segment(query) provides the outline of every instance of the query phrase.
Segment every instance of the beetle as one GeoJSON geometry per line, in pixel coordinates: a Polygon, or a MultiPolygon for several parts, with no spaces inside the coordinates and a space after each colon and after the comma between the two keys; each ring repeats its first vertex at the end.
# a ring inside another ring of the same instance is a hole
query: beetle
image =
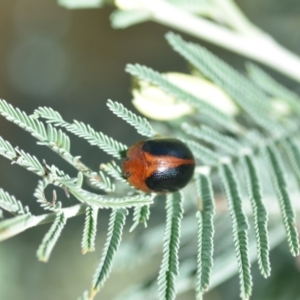
{"type": "Polygon", "coordinates": [[[195,159],[190,149],[181,141],[175,138],[161,137],[159,138],[153,138],[137,142],[127,150],[125,159],[123,159],[122,168],[124,176],[131,185],[140,190],[146,192],[152,192],[161,193],[174,192],[186,186],[192,177],[195,169],[195,159]]]}

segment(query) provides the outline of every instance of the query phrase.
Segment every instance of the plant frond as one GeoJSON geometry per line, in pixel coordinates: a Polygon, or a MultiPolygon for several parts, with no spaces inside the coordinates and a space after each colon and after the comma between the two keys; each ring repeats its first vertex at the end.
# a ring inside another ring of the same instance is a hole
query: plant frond
{"type": "Polygon", "coordinates": [[[238,263],[240,286],[241,291],[240,295],[242,299],[247,299],[250,297],[252,289],[252,279],[250,270],[251,266],[249,255],[248,237],[247,234],[248,228],[248,224],[246,216],[242,208],[242,200],[241,196],[237,177],[235,171],[230,163],[226,164],[225,163],[219,166],[219,172],[225,192],[228,203],[228,206],[232,222],[232,226],[234,243],[236,255],[238,263]]]}
{"type": "Polygon", "coordinates": [[[249,76],[260,88],[269,94],[273,96],[278,97],[283,101],[287,103],[291,108],[295,110],[299,113],[300,111],[300,99],[298,95],[285,87],[278,82],[256,65],[252,63],[247,63],[246,65],[249,76]]]}
{"type": "Polygon", "coordinates": [[[279,202],[284,225],[286,230],[287,238],[290,250],[293,256],[297,256],[299,253],[299,241],[298,234],[296,226],[296,218],[294,210],[292,206],[290,196],[288,190],[287,181],[285,177],[286,172],[281,158],[278,149],[273,145],[268,145],[265,150],[265,155],[267,159],[273,183],[279,202]]]}
{"type": "Polygon", "coordinates": [[[170,32],[166,36],[167,40],[174,50],[180,54],[192,64],[204,75],[226,91],[239,106],[244,109],[258,125],[268,130],[270,133],[283,134],[284,130],[280,124],[270,116],[271,107],[270,102],[266,94],[259,89],[255,84],[214,55],[204,48],[197,44],[185,42],[179,35],[170,32]]]}
{"type": "Polygon", "coordinates": [[[201,202],[202,206],[196,215],[198,220],[198,237],[197,266],[197,270],[196,289],[197,299],[201,299],[203,294],[207,289],[209,285],[210,281],[213,264],[213,248],[214,226],[213,221],[215,213],[215,208],[213,195],[212,184],[209,176],[205,174],[200,174],[196,180],[196,187],[197,195],[201,202]]]}
{"type": "Polygon", "coordinates": [[[45,145],[49,147],[54,151],[58,153],[63,156],[65,156],[70,160],[70,141],[68,136],[63,132],[55,128],[50,124],[47,125],[47,131],[43,123],[38,120],[35,115],[28,116],[26,113],[17,108],[15,108],[10,104],[5,101],[0,99],[0,114],[4,116],[8,120],[14,123],[31,134],[33,136],[39,140],[38,145],[45,145]]]}
{"type": "Polygon", "coordinates": [[[120,159],[121,157],[120,153],[124,151],[128,148],[127,146],[109,137],[101,132],[96,132],[91,126],[75,120],[73,123],[66,127],[67,130],[80,137],[85,139],[87,141],[92,145],[96,145],[97,146],[101,149],[108,154],[113,156],[116,158],[120,159]]]}
{"type": "Polygon", "coordinates": [[[3,211],[4,210],[0,209],[0,223],[4,218],[3,211]]]}
{"type": "Polygon", "coordinates": [[[110,273],[115,255],[120,245],[122,237],[123,229],[126,219],[127,214],[128,214],[127,210],[119,209],[112,211],[110,217],[107,236],[106,241],[99,264],[94,274],[93,279],[92,288],[90,294],[92,295],[96,294],[103,285],[107,279],[110,273]]]}
{"type": "Polygon", "coordinates": [[[114,191],[115,189],[115,185],[110,181],[112,180],[101,171],[99,171],[99,176],[96,172],[89,180],[90,182],[93,186],[98,188],[108,193],[114,191]]]}
{"type": "Polygon", "coordinates": [[[74,182],[74,179],[60,179],[60,183],[64,185],[72,195],[80,201],[89,205],[93,205],[99,208],[110,208],[114,209],[121,208],[127,208],[137,206],[141,206],[151,204],[153,203],[153,195],[141,194],[130,196],[117,197],[113,197],[108,195],[99,195],[82,189],[78,184],[74,182]]]}
{"type": "Polygon", "coordinates": [[[194,136],[195,137],[203,140],[223,150],[228,153],[233,155],[237,155],[240,150],[242,149],[242,145],[239,143],[234,139],[223,134],[221,134],[212,128],[211,128],[207,126],[203,125],[200,127],[196,127],[191,125],[185,122],[182,126],[183,130],[189,134],[194,136]]]}
{"type": "Polygon", "coordinates": [[[38,118],[40,117],[48,120],[45,122],[54,124],[56,126],[61,126],[65,127],[69,125],[69,123],[65,122],[60,113],[49,107],[39,107],[37,110],[36,108],[34,112],[31,116],[34,118],[38,118]]]}
{"type": "Polygon", "coordinates": [[[248,194],[251,202],[253,214],[256,240],[257,247],[258,263],[261,273],[265,278],[270,276],[271,269],[270,265],[269,254],[270,245],[269,247],[268,228],[268,216],[266,208],[263,202],[261,184],[258,174],[257,168],[255,164],[254,157],[250,155],[246,155],[241,158],[243,165],[246,178],[248,194]]]}
{"type": "Polygon", "coordinates": [[[57,214],[54,222],[51,226],[49,230],[44,237],[37,251],[37,256],[39,260],[43,262],[47,262],[48,261],[52,251],[66,223],[67,218],[66,217],[64,213],[60,211],[57,214]]]}
{"type": "Polygon", "coordinates": [[[176,284],[175,282],[179,272],[179,259],[178,254],[180,241],[181,227],[181,223],[183,215],[183,196],[181,192],[178,192],[167,195],[166,206],[167,217],[164,237],[163,248],[163,257],[160,269],[158,278],[159,294],[159,299],[162,300],[168,299],[169,300],[175,299],[176,295],[176,284]]]}
{"type": "Polygon", "coordinates": [[[47,139],[47,133],[45,127],[43,123],[29,116],[24,112],[17,108],[15,108],[4,100],[0,98],[0,114],[8,120],[14,123],[23,129],[27,131],[33,135],[37,139],[42,141],[46,141],[47,139]]]}
{"type": "Polygon", "coordinates": [[[124,120],[129,124],[135,128],[139,134],[140,134],[147,137],[152,137],[156,135],[156,133],[146,118],[143,118],[135,114],[126,108],[120,103],[113,101],[109,99],[107,102],[107,105],[112,112],[116,115],[124,120]]]}
{"type": "Polygon", "coordinates": [[[49,146],[50,147],[57,151],[61,150],[59,151],[65,150],[62,152],[70,152],[70,140],[68,136],[60,129],[57,130],[57,129],[50,124],[47,124],[47,141],[45,142],[38,142],[38,144],[43,145],[49,146]]]}
{"type": "Polygon", "coordinates": [[[134,208],[133,219],[133,224],[130,229],[129,232],[131,232],[141,223],[143,223],[145,228],[147,227],[147,221],[149,220],[150,214],[150,209],[149,205],[145,205],[143,206],[136,207],[134,208]]]}
{"type": "Polygon", "coordinates": [[[95,251],[95,241],[97,230],[97,220],[98,212],[99,208],[94,206],[88,206],[86,209],[84,230],[81,243],[82,253],[85,254],[85,253],[95,251]]]}
{"type": "Polygon", "coordinates": [[[13,163],[15,163],[38,175],[39,176],[44,176],[45,174],[45,169],[36,157],[31,155],[30,154],[25,152],[22,150],[16,148],[17,155],[16,159],[13,159],[13,163]]]}
{"type": "Polygon", "coordinates": [[[14,148],[13,147],[9,142],[5,140],[0,136],[0,155],[1,155],[5,157],[10,160],[13,160],[17,155],[14,148]]]}
{"type": "Polygon", "coordinates": [[[18,200],[12,195],[0,188],[0,207],[5,210],[11,213],[21,215],[28,214],[29,212],[29,210],[27,206],[25,207],[23,207],[22,202],[18,200]]]}
{"type": "Polygon", "coordinates": [[[237,130],[237,124],[234,119],[224,113],[210,104],[181,89],[167,80],[164,76],[148,67],[137,64],[133,65],[129,63],[126,67],[126,71],[132,75],[148,82],[152,84],[157,86],[167,93],[174,97],[178,100],[186,103],[198,109],[200,113],[207,115],[207,116],[223,126],[231,130],[237,130]]]}
{"type": "Polygon", "coordinates": [[[219,155],[210,149],[192,140],[184,140],[185,142],[189,147],[192,151],[195,157],[199,159],[200,161],[206,165],[215,165],[219,163],[220,157],[219,155]]]}
{"type": "Polygon", "coordinates": [[[115,161],[111,161],[110,163],[102,164],[101,163],[100,168],[106,172],[109,175],[115,179],[122,182],[127,184],[130,186],[128,182],[124,177],[122,173],[122,171],[120,167],[115,161]]]}
{"type": "Polygon", "coordinates": [[[287,137],[286,139],[281,140],[281,144],[286,153],[293,170],[297,178],[299,185],[300,183],[300,152],[299,145],[291,138],[287,137]]]}
{"type": "Polygon", "coordinates": [[[40,180],[39,181],[37,187],[34,192],[34,196],[36,197],[37,201],[43,209],[53,211],[58,211],[61,209],[62,205],[63,204],[59,201],[56,201],[56,193],[54,189],[53,192],[53,198],[51,202],[48,202],[45,196],[45,194],[44,192],[46,188],[50,183],[45,177],[44,179],[40,180]]]}

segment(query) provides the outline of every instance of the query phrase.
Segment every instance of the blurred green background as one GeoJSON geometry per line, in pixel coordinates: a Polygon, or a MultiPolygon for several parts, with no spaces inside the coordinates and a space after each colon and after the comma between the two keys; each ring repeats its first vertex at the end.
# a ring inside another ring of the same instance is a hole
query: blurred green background
{"type": "MultiPolygon", "coordinates": [[[[188,71],[185,61],[172,51],[164,39],[164,34],[171,29],[157,24],[148,22],[123,30],[114,30],[110,27],[109,18],[112,9],[108,7],[99,9],[67,10],[57,5],[56,1],[41,0],[0,1],[0,97],[30,113],[39,106],[50,106],[59,111],[66,120],[80,120],[128,145],[140,138],[130,127],[109,112],[105,105],[107,98],[124,103],[128,108],[132,109],[130,91],[131,79],[124,71],[125,63],[138,63],[147,65],[159,71],[188,71]]],[[[100,257],[106,232],[108,219],[107,210],[99,213],[98,235],[96,252],[82,256],[80,246],[84,217],[78,217],[70,220],[52,254],[49,263],[45,264],[37,261],[35,252],[49,226],[45,225],[29,230],[22,234],[0,244],[0,298],[9,300],[38,299],[76,299],[89,287],[94,269],[100,257]]],[[[238,3],[249,18],[257,25],[272,35],[284,46],[300,55],[300,1],[294,0],[283,1],[266,0],[238,1],[238,3]]],[[[275,299],[300,299],[300,290],[282,298],[281,291],[294,290],[289,287],[298,283],[300,278],[296,262],[286,251],[285,245],[272,252],[271,261],[273,268],[273,276],[267,280],[262,279],[254,266],[254,294],[252,298],[256,300],[275,299]]],[[[0,186],[31,207],[33,212],[42,213],[41,209],[34,203],[33,193],[38,180],[36,176],[0,157],[0,186]]],[[[55,155],[47,148],[36,146],[34,138],[1,117],[0,122],[0,135],[16,146],[47,161],[49,165],[56,164],[71,174],[77,174],[64,161],[55,155]]],[[[160,260],[158,256],[157,261],[153,261],[133,272],[118,273],[112,276],[103,290],[95,299],[110,299],[130,283],[137,282],[158,271],[160,260]]],[[[83,161],[93,169],[98,169],[99,164],[110,159],[95,147],[91,147],[75,137],[72,141],[72,154],[82,156],[83,161]]],[[[239,291],[237,278],[233,278],[218,289],[209,293],[207,299],[238,299],[239,291]]],[[[186,39],[196,41],[207,47],[238,69],[242,69],[245,59],[236,55],[188,36],[183,35],[186,39]]],[[[150,224],[164,218],[164,203],[157,203],[153,210],[150,224]]],[[[300,92],[299,85],[277,74],[271,74],[296,92],[300,92]]],[[[68,206],[73,204],[74,200],[66,198],[63,193],[59,193],[59,199],[68,206]]],[[[194,299],[193,293],[178,296],[178,299],[194,299]]],[[[132,238],[125,234],[125,239],[132,238]]]]}

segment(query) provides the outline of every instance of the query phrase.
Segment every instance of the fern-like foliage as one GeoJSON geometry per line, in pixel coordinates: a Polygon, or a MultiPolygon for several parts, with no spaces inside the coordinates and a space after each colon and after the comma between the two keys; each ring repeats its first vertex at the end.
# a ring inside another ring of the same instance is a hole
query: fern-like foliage
{"type": "Polygon", "coordinates": [[[128,148],[127,146],[109,137],[101,132],[96,132],[91,126],[75,120],[73,124],[70,126],[66,127],[67,130],[78,136],[83,138],[87,141],[92,145],[96,145],[108,154],[111,155],[116,158],[120,159],[121,157],[120,153],[124,151],[128,148]]]}
{"type": "Polygon", "coordinates": [[[90,293],[92,299],[96,292],[97,293],[107,279],[110,273],[112,266],[113,260],[118,249],[121,241],[123,228],[126,220],[127,210],[118,209],[120,210],[113,210],[110,217],[108,230],[107,237],[100,262],[97,268],[93,277],[93,282],[91,291],[90,293]]]}
{"type": "Polygon", "coordinates": [[[277,97],[281,100],[285,102],[294,110],[300,114],[300,97],[295,93],[289,90],[274,79],[260,68],[252,63],[248,63],[246,66],[250,77],[260,88],[272,96],[277,97]]]}
{"type": "Polygon", "coordinates": [[[21,202],[7,192],[0,188],[0,207],[6,210],[11,213],[19,215],[23,215],[28,213],[29,211],[28,207],[24,207],[21,202]]]}
{"type": "Polygon", "coordinates": [[[99,171],[99,176],[98,174],[94,174],[94,176],[90,178],[90,182],[93,186],[98,188],[108,193],[111,192],[113,192],[115,189],[115,185],[108,176],[107,176],[101,171],[99,171]]]}
{"type": "Polygon", "coordinates": [[[134,127],[137,131],[139,133],[144,136],[148,137],[152,137],[156,134],[152,127],[146,118],[143,118],[133,113],[122,105],[121,103],[115,102],[111,100],[108,100],[107,105],[112,112],[121,118],[134,127]]]}
{"type": "Polygon", "coordinates": [[[0,135],[0,154],[10,160],[12,160],[17,157],[16,151],[15,150],[11,144],[8,141],[4,140],[0,135]]]}
{"type": "Polygon", "coordinates": [[[63,120],[62,116],[57,112],[50,108],[43,107],[35,110],[34,115],[46,119],[48,123],[52,123],[58,126],[62,126],[66,128],[70,132],[80,137],[85,139],[87,141],[92,145],[96,145],[97,146],[107,153],[117,158],[120,158],[120,153],[128,148],[123,144],[100,132],[95,131],[90,125],[75,120],[73,123],[69,123],[63,120]]]}
{"type": "Polygon", "coordinates": [[[259,178],[258,172],[253,156],[249,155],[245,155],[242,159],[245,172],[248,190],[249,198],[251,202],[252,206],[256,239],[257,246],[258,262],[259,268],[263,276],[266,277],[270,276],[271,271],[269,257],[269,252],[268,223],[268,217],[266,208],[263,202],[263,198],[261,186],[261,182],[259,178]]]}
{"type": "Polygon", "coordinates": [[[147,227],[147,222],[150,216],[150,209],[149,205],[145,205],[141,207],[135,207],[134,209],[133,218],[133,222],[134,222],[129,231],[132,232],[140,223],[144,224],[145,227],[147,227]]]}
{"type": "Polygon", "coordinates": [[[65,225],[67,220],[64,213],[62,212],[58,212],[55,219],[54,223],[51,226],[49,230],[44,237],[41,244],[38,249],[37,252],[37,256],[39,260],[43,262],[47,262],[49,259],[51,253],[65,225]]]}
{"type": "Polygon", "coordinates": [[[179,100],[187,103],[198,109],[199,111],[220,124],[225,127],[232,130],[237,130],[237,125],[234,120],[234,119],[227,115],[210,104],[202,100],[197,98],[193,95],[186,92],[170,82],[165,78],[160,73],[155,71],[148,67],[137,64],[133,65],[130,64],[126,66],[126,71],[132,75],[148,82],[152,84],[157,86],[167,93],[179,100]]]}
{"type": "Polygon", "coordinates": [[[291,253],[295,256],[299,254],[299,240],[297,228],[296,229],[295,224],[296,218],[295,213],[291,203],[290,194],[289,196],[287,181],[285,177],[286,173],[284,169],[282,160],[280,155],[277,149],[274,145],[268,145],[265,150],[265,155],[267,159],[274,187],[277,194],[281,210],[283,220],[291,253]]]}
{"type": "Polygon", "coordinates": [[[183,195],[179,192],[172,194],[168,194],[166,202],[166,207],[167,215],[165,232],[164,236],[163,257],[161,266],[158,278],[159,292],[159,300],[168,300],[175,299],[176,295],[176,277],[178,276],[179,270],[178,252],[179,250],[180,236],[181,222],[183,215],[183,208],[182,204],[183,200],[183,195]]]}
{"type": "Polygon", "coordinates": [[[74,196],[80,201],[89,205],[93,205],[99,208],[127,208],[136,206],[140,206],[147,205],[153,203],[153,195],[141,194],[130,196],[116,197],[105,195],[100,195],[84,190],[79,186],[77,184],[74,180],[70,179],[61,179],[60,181],[64,186],[68,188],[69,192],[74,196]]]}
{"type": "Polygon", "coordinates": [[[281,141],[281,144],[286,153],[290,163],[293,169],[299,183],[300,185],[300,150],[299,146],[295,141],[295,140],[288,137],[287,138],[281,141]]]}
{"type": "Polygon", "coordinates": [[[84,254],[88,252],[91,252],[95,250],[95,242],[97,230],[97,225],[98,207],[93,206],[89,206],[86,208],[85,223],[84,228],[81,245],[82,249],[82,253],[84,254]]]}
{"type": "Polygon", "coordinates": [[[202,293],[206,291],[209,285],[213,263],[213,244],[214,228],[213,221],[215,210],[215,208],[211,181],[208,175],[204,173],[199,175],[196,181],[197,195],[200,199],[201,203],[200,211],[197,212],[198,226],[198,243],[197,272],[196,291],[197,295],[197,299],[202,299],[202,293]]]}
{"type": "Polygon", "coordinates": [[[43,179],[38,182],[38,185],[34,193],[35,198],[36,196],[37,201],[43,209],[53,211],[57,211],[61,209],[62,205],[63,204],[59,201],[56,201],[56,193],[54,189],[53,192],[53,198],[50,203],[46,198],[45,195],[45,189],[49,184],[50,183],[47,179],[43,179]]]}
{"type": "Polygon", "coordinates": [[[212,128],[208,127],[209,126],[202,125],[200,128],[184,123],[182,127],[187,133],[208,143],[212,144],[218,148],[223,150],[228,153],[232,155],[237,155],[238,152],[242,150],[242,145],[232,138],[221,134],[212,128]]]}
{"type": "Polygon", "coordinates": [[[247,299],[250,297],[252,289],[252,279],[250,271],[250,266],[251,266],[249,257],[248,240],[247,232],[248,228],[248,224],[246,216],[242,208],[242,200],[238,180],[234,170],[230,163],[225,163],[220,166],[219,171],[220,176],[223,184],[228,202],[228,206],[232,222],[233,235],[236,254],[238,262],[240,282],[241,296],[242,299],[247,299]]]}
{"type": "Polygon", "coordinates": [[[261,90],[255,88],[254,84],[241,74],[239,74],[225,63],[204,48],[199,45],[185,42],[180,36],[169,32],[166,37],[173,49],[184,57],[200,71],[204,75],[224,89],[240,106],[258,125],[272,133],[275,129],[276,134],[283,134],[284,130],[278,121],[274,120],[270,114],[271,107],[267,97],[261,90]]]}

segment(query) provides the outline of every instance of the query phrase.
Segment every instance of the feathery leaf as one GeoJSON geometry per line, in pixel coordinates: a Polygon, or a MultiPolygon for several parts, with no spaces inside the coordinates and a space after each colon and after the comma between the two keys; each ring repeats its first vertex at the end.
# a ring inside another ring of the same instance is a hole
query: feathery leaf
{"type": "Polygon", "coordinates": [[[258,171],[253,157],[250,155],[246,155],[242,157],[242,161],[245,173],[246,178],[249,197],[251,202],[254,220],[254,224],[256,240],[257,247],[258,261],[259,268],[261,272],[264,277],[269,277],[271,271],[269,257],[269,250],[268,225],[268,217],[266,208],[263,202],[262,196],[261,183],[258,175],[258,171]]]}
{"type": "Polygon", "coordinates": [[[178,100],[186,103],[191,105],[196,108],[202,113],[206,115],[223,126],[229,129],[233,130],[237,130],[237,125],[234,120],[234,119],[224,113],[210,104],[179,88],[175,85],[168,81],[164,76],[148,67],[137,64],[133,65],[129,64],[126,67],[126,71],[130,74],[157,86],[167,93],[174,97],[178,100]]]}
{"type": "Polygon", "coordinates": [[[101,132],[96,132],[91,126],[75,120],[73,123],[66,127],[67,130],[78,136],[83,138],[88,141],[91,145],[95,145],[99,147],[101,149],[108,154],[113,156],[116,158],[120,159],[121,157],[120,153],[124,151],[128,148],[127,146],[109,137],[101,132]]]}
{"type": "Polygon", "coordinates": [[[139,206],[134,208],[133,218],[133,222],[134,222],[129,231],[130,232],[131,232],[141,223],[143,223],[146,229],[147,225],[147,221],[149,220],[150,214],[150,209],[149,205],[145,205],[143,206],[139,206]]]}
{"type": "Polygon", "coordinates": [[[299,145],[291,138],[287,137],[286,139],[281,140],[281,144],[286,153],[290,163],[297,178],[299,185],[300,183],[300,152],[299,145]]]}
{"type": "Polygon", "coordinates": [[[113,101],[109,99],[107,102],[107,105],[112,112],[124,120],[135,128],[139,134],[140,134],[147,137],[152,137],[156,134],[154,130],[146,118],[141,118],[143,117],[138,116],[126,108],[120,103],[113,101]]]}
{"type": "Polygon", "coordinates": [[[220,155],[216,153],[210,149],[194,141],[190,140],[184,140],[185,142],[189,147],[192,151],[195,157],[199,159],[200,161],[206,165],[214,165],[218,164],[220,159],[220,155]]]}
{"type": "Polygon", "coordinates": [[[62,204],[59,200],[57,203],[56,198],[56,193],[54,189],[53,192],[53,198],[51,202],[48,202],[45,196],[45,194],[44,192],[46,188],[50,183],[45,177],[44,179],[40,180],[39,181],[36,190],[35,188],[34,196],[36,197],[37,201],[43,209],[53,211],[57,211],[61,209],[62,205],[62,204]]]}
{"type": "Polygon", "coordinates": [[[219,172],[225,191],[228,202],[228,206],[232,222],[233,236],[235,249],[238,263],[240,284],[241,294],[240,294],[242,299],[247,299],[250,297],[252,289],[252,279],[250,270],[251,266],[249,255],[248,237],[247,234],[248,228],[248,224],[246,216],[242,208],[242,200],[239,187],[239,182],[237,178],[236,174],[231,164],[229,163],[227,164],[225,163],[219,166],[219,172]]]}
{"type": "Polygon", "coordinates": [[[210,281],[211,273],[213,265],[213,243],[214,229],[213,220],[215,212],[215,208],[213,195],[212,184],[209,176],[205,174],[201,174],[197,177],[196,184],[197,196],[199,197],[202,205],[201,209],[197,212],[198,226],[198,241],[197,274],[196,289],[197,299],[201,299],[202,293],[206,291],[209,285],[210,281]]]}
{"type": "Polygon", "coordinates": [[[167,217],[164,237],[163,256],[158,278],[159,294],[159,300],[170,300],[175,299],[176,295],[176,284],[175,282],[179,272],[179,260],[178,255],[180,240],[181,227],[181,223],[183,215],[183,196],[181,192],[177,192],[172,194],[168,194],[166,204],[167,217]]]}
{"type": "Polygon", "coordinates": [[[82,251],[83,254],[94,251],[95,249],[95,241],[97,230],[97,220],[98,212],[99,208],[94,206],[89,206],[86,208],[85,223],[84,228],[81,245],[82,251]]]}
{"type": "Polygon", "coordinates": [[[284,130],[277,121],[272,118],[269,113],[272,108],[269,100],[266,94],[262,91],[252,82],[244,76],[236,71],[224,62],[204,48],[197,44],[185,42],[179,35],[172,33],[168,33],[166,37],[172,48],[196,67],[200,72],[226,91],[235,101],[235,102],[247,112],[257,124],[266,129],[273,134],[284,133],[284,130]]]}
{"type": "Polygon", "coordinates": [[[289,104],[292,109],[296,110],[299,114],[300,110],[300,99],[298,95],[285,87],[278,82],[256,65],[251,63],[247,63],[246,65],[249,76],[260,88],[269,94],[273,96],[278,97],[283,101],[289,104]]]}
{"type": "Polygon", "coordinates": [[[67,218],[63,212],[58,212],[55,219],[54,223],[51,226],[49,230],[44,237],[41,244],[38,249],[37,252],[37,256],[39,260],[43,262],[47,262],[49,259],[51,253],[60,235],[66,223],[67,218]]]}
{"type": "Polygon", "coordinates": [[[72,195],[80,201],[89,205],[93,205],[99,208],[127,208],[137,206],[141,206],[151,204],[153,203],[153,195],[141,194],[130,196],[117,197],[113,197],[108,195],[99,195],[85,190],[81,188],[75,183],[73,179],[59,179],[60,183],[64,185],[72,195]]]}
{"type": "Polygon", "coordinates": [[[26,214],[29,212],[28,207],[23,207],[22,203],[13,196],[11,195],[7,192],[0,188],[0,207],[5,210],[15,214],[21,215],[26,214]]]}
{"type": "Polygon", "coordinates": [[[113,261],[116,253],[120,245],[121,239],[122,239],[123,227],[125,223],[127,214],[128,214],[127,210],[119,209],[117,210],[113,210],[110,216],[109,224],[106,242],[103,251],[101,259],[93,277],[93,281],[92,285],[91,294],[93,295],[98,292],[101,287],[103,286],[109,275],[111,270],[113,261]]]}
{"type": "Polygon", "coordinates": [[[13,160],[17,155],[14,148],[13,147],[9,142],[5,140],[0,136],[0,155],[1,155],[5,157],[10,160],[13,160]]]}
{"type": "Polygon", "coordinates": [[[237,155],[240,150],[242,149],[242,145],[240,144],[234,139],[225,135],[221,134],[212,128],[211,128],[207,126],[203,125],[200,127],[196,127],[191,125],[185,122],[182,126],[183,130],[189,134],[193,135],[195,137],[203,140],[213,145],[218,149],[219,148],[223,150],[232,155],[237,155]]]}
{"type": "Polygon", "coordinates": [[[297,256],[299,253],[299,241],[298,234],[296,226],[296,218],[295,213],[292,206],[290,196],[288,190],[287,181],[285,177],[285,173],[284,166],[282,161],[278,150],[274,145],[270,145],[266,147],[265,152],[273,183],[279,202],[284,225],[286,230],[287,238],[290,250],[293,256],[297,256]]]}
{"type": "Polygon", "coordinates": [[[105,175],[102,171],[99,171],[99,176],[96,172],[89,180],[90,182],[93,186],[98,188],[108,193],[113,191],[115,190],[115,186],[111,181],[109,177],[105,175]]]}

